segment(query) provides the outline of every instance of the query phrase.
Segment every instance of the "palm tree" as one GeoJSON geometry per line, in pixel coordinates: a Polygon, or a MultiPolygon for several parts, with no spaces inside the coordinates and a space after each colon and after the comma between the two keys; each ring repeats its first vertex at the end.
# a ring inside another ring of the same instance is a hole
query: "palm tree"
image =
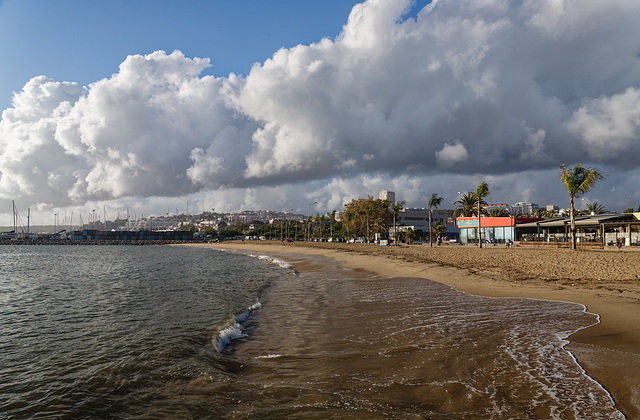
{"type": "Polygon", "coordinates": [[[316,214],[312,226],[312,236],[315,236],[315,224],[317,223],[319,227],[319,239],[321,239],[322,235],[322,217],[320,214],[316,214]]]}
{"type": "Polygon", "coordinates": [[[408,244],[412,244],[415,237],[415,233],[413,229],[411,228],[407,228],[405,232],[405,234],[408,244]]]}
{"type": "Polygon", "coordinates": [[[454,212],[453,217],[470,217],[474,215],[474,208],[476,201],[475,197],[475,193],[469,192],[468,194],[463,194],[461,198],[453,203],[458,205],[457,206],[454,212]]]}
{"type": "Polygon", "coordinates": [[[335,215],[336,211],[334,210],[331,212],[327,212],[327,215],[329,219],[330,231],[330,238],[333,238],[333,222],[335,219],[335,215]]]}
{"type": "Polygon", "coordinates": [[[310,215],[307,217],[306,230],[306,236],[305,240],[307,240],[307,241],[311,238],[312,230],[310,230],[311,225],[313,220],[311,216],[310,215]]]}
{"type": "Polygon", "coordinates": [[[394,226],[394,245],[398,245],[399,243],[397,236],[397,225],[396,227],[397,217],[398,213],[402,210],[405,203],[405,201],[399,201],[395,204],[392,204],[391,209],[392,209],[394,220],[393,218],[394,226]]]}
{"type": "Polygon", "coordinates": [[[441,205],[444,199],[442,197],[438,197],[438,193],[433,193],[431,197],[428,201],[429,211],[429,241],[431,248],[432,246],[432,228],[431,230],[432,222],[432,208],[436,208],[437,209],[439,205],[441,205]]]}
{"type": "Polygon", "coordinates": [[[431,227],[430,231],[434,231],[437,236],[440,237],[446,232],[447,227],[440,222],[435,222],[431,227]]]}
{"type": "Polygon", "coordinates": [[[480,224],[481,210],[481,206],[484,197],[488,196],[490,194],[488,185],[486,182],[482,182],[477,188],[476,195],[477,206],[478,216],[478,223],[479,243],[479,247],[482,248],[482,230],[480,224]]]}
{"type": "Polygon", "coordinates": [[[604,214],[608,213],[608,211],[603,205],[596,202],[592,202],[594,203],[588,203],[587,208],[589,214],[599,215],[600,214],[604,214]]]}
{"type": "Polygon", "coordinates": [[[534,211],[533,215],[534,217],[539,218],[544,218],[547,212],[545,208],[538,208],[534,211]]]}
{"type": "Polygon", "coordinates": [[[381,236],[385,234],[386,231],[388,231],[388,223],[386,222],[382,219],[376,219],[373,226],[376,232],[381,234],[381,236]]]}
{"type": "Polygon", "coordinates": [[[574,199],[584,194],[598,182],[604,178],[604,175],[596,169],[582,167],[581,163],[570,169],[567,164],[560,165],[561,171],[561,179],[570,196],[570,217],[571,223],[572,249],[577,249],[577,244],[575,220],[575,216],[574,199]]]}
{"type": "Polygon", "coordinates": [[[373,215],[375,213],[375,209],[372,205],[364,209],[364,211],[366,216],[366,220],[367,232],[366,231],[367,243],[369,244],[371,243],[370,232],[370,219],[373,215]]]}
{"type": "Polygon", "coordinates": [[[349,223],[353,217],[352,213],[348,212],[345,212],[343,216],[346,223],[347,231],[347,239],[350,235],[349,228],[349,223]]]}
{"type": "Polygon", "coordinates": [[[508,215],[507,211],[503,208],[492,208],[488,213],[489,217],[504,217],[508,216],[508,215]]]}

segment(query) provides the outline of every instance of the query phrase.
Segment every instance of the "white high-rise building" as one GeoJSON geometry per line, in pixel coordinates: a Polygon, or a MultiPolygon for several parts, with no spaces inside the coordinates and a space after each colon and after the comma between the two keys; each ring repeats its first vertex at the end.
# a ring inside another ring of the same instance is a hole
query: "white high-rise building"
{"type": "Polygon", "coordinates": [[[387,200],[391,203],[394,204],[396,203],[395,198],[395,192],[391,191],[381,191],[379,195],[379,199],[382,200],[387,200]]]}

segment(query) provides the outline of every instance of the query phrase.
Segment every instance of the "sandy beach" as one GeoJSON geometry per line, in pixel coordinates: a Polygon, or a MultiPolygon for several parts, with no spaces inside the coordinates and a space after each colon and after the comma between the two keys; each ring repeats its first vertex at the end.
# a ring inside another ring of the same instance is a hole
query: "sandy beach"
{"type": "MultiPolygon", "coordinates": [[[[396,247],[354,244],[253,242],[245,241],[204,245],[222,248],[266,253],[274,255],[301,254],[326,256],[351,269],[371,271],[385,277],[414,277],[425,278],[453,286],[464,292],[480,296],[534,298],[579,303],[585,305],[588,311],[600,315],[601,323],[571,335],[571,342],[567,347],[576,357],[588,374],[599,382],[610,392],[619,408],[629,418],[640,417],[640,340],[640,253],[611,251],[575,251],[559,249],[510,249],[491,247],[481,249],[465,246],[435,246],[421,245],[396,247]]],[[[300,271],[318,269],[313,267],[293,267],[300,271]]]]}

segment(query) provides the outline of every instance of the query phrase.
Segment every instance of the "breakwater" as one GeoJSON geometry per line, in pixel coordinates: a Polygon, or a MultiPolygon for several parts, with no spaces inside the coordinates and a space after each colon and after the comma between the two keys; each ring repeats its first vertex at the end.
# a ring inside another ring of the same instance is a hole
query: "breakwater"
{"type": "Polygon", "coordinates": [[[194,241],[178,240],[66,240],[62,239],[58,240],[52,239],[0,239],[0,245],[157,245],[180,244],[191,243],[194,241]]]}

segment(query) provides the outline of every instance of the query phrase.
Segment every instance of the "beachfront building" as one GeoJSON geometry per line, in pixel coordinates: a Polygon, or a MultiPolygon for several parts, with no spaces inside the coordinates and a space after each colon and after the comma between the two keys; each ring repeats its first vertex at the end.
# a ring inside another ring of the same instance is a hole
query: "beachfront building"
{"type": "MultiPolygon", "coordinates": [[[[640,246],[640,213],[621,213],[613,214],[576,216],[575,221],[577,230],[576,241],[579,247],[601,248],[608,247],[635,247],[640,246]]],[[[570,217],[556,217],[558,218],[541,219],[522,224],[518,226],[517,238],[522,246],[548,246],[556,247],[569,246],[571,242],[570,225],[570,217]]]]}
{"type": "MultiPolygon", "coordinates": [[[[483,240],[489,243],[500,244],[510,241],[520,246],[553,247],[568,247],[571,243],[570,217],[538,218],[503,217],[480,217],[480,225],[483,240]]],[[[575,217],[577,232],[576,238],[579,247],[586,248],[627,247],[635,247],[640,246],[640,213],[625,213],[621,214],[591,215],[575,217]]],[[[478,217],[461,217],[457,219],[460,232],[460,242],[464,244],[475,244],[478,240],[478,217]]]]}
{"type": "Polygon", "coordinates": [[[517,237],[516,227],[521,224],[541,220],[537,218],[512,217],[460,217],[456,219],[460,234],[460,242],[463,244],[470,244],[478,242],[479,229],[481,229],[483,241],[495,244],[503,244],[510,241],[512,242],[516,241],[517,237]]]}
{"type": "MultiPolygon", "coordinates": [[[[406,208],[398,212],[396,224],[399,232],[407,231],[409,228],[414,231],[421,230],[424,235],[428,235],[429,227],[429,208],[406,208]]],[[[439,223],[447,227],[444,235],[451,239],[458,239],[459,235],[459,231],[448,211],[440,211],[437,209],[432,209],[432,224],[439,223]]],[[[393,236],[393,223],[391,223],[390,235],[393,236]]]]}

